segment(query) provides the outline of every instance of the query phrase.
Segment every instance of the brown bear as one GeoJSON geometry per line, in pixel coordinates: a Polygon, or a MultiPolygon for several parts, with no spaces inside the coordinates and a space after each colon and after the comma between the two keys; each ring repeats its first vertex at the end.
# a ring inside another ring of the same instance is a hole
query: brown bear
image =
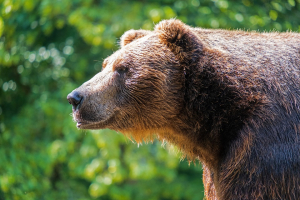
{"type": "Polygon", "coordinates": [[[199,160],[203,163],[205,192],[207,198],[224,200],[235,199],[300,199],[300,34],[291,32],[281,33],[263,33],[239,31],[211,30],[190,27],[178,20],[164,20],[156,25],[154,31],[132,30],[125,32],[121,39],[121,49],[104,60],[102,71],[67,96],[68,100],[73,106],[73,116],[79,129],[98,129],[109,128],[133,137],[138,142],[149,139],[154,135],[161,140],[165,140],[175,144],[192,160],[199,160]]]}

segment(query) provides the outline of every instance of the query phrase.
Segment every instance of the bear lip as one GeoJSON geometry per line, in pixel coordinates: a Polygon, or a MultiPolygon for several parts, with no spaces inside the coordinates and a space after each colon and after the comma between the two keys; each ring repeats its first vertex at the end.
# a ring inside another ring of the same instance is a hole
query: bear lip
{"type": "Polygon", "coordinates": [[[76,125],[78,127],[76,128],[83,129],[87,129],[85,127],[89,125],[92,125],[93,123],[84,122],[78,121],[76,125]]]}
{"type": "Polygon", "coordinates": [[[81,129],[90,124],[92,124],[95,122],[90,122],[83,119],[81,119],[80,114],[78,110],[74,111],[73,112],[73,119],[77,124],[76,123],[77,128],[81,129]]]}
{"type": "Polygon", "coordinates": [[[101,126],[101,122],[87,122],[77,121],[77,128],[82,129],[98,129],[105,128],[101,126]]]}
{"type": "Polygon", "coordinates": [[[88,121],[80,118],[75,115],[73,119],[74,119],[74,120],[77,124],[76,123],[77,128],[82,129],[96,129],[92,127],[99,126],[106,120],[98,121],[88,121]]]}
{"type": "Polygon", "coordinates": [[[77,127],[78,128],[79,128],[85,123],[79,122],[78,121],[76,125],[77,127]]]}
{"type": "Polygon", "coordinates": [[[90,122],[82,121],[77,121],[76,119],[77,125],[76,123],[77,128],[81,129],[85,129],[88,128],[89,125],[93,125],[98,123],[94,122],[90,122]]]}
{"type": "Polygon", "coordinates": [[[77,124],[76,123],[77,128],[82,129],[103,129],[108,127],[106,126],[114,121],[115,121],[115,117],[116,113],[115,113],[108,118],[106,119],[100,118],[102,119],[94,120],[87,120],[83,118],[82,117],[79,111],[78,110],[72,113],[74,118],[73,119],[77,124]]]}

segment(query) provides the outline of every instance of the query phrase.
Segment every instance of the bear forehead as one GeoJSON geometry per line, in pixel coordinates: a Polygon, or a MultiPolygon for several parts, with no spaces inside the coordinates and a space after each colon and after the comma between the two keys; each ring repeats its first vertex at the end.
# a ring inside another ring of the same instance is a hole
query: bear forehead
{"type": "Polygon", "coordinates": [[[127,46],[122,47],[121,49],[127,50],[132,48],[143,47],[144,45],[148,45],[147,46],[151,43],[149,42],[159,42],[158,36],[157,36],[156,32],[153,32],[149,33],[149,34],[134,40],[126,45],[127,46]]]}
{"type": "Polygon", "coordinates": [[[134,62],[140,62],[141,64],[145,62],[150,59],[161,59],[161,56],[172,52],[162,43],[161,43],[157,35],[158,34],[153,33],[140,38],[135,40],[118,50],[104,60],[102,66],[104,68],[107,66],[115,66],[125,64],[131,64],[134,62]]]}
{"type": "Polygon", "coordinates": [[[134,57],[145,56],[152,55],[150,54],[161,50],[163,49],[161,48],[165,45],[164,44],[160,42],[159,37],[154,33],[151,34],[137,39],[128,44],[120,49],[119,48],[119,52],[122,53],[118,55],[125,57],[134,57]]]}
{"type": "Polygon", "coordinates": [[[103,69],[108,66],[113,67],[117,66],[118,65],[124,64],[132,61],[131,56],[132,54],[130,52],[126,52],[119,50],[113,54],[105,59],[103,62],[102,67],[103,69]]]}

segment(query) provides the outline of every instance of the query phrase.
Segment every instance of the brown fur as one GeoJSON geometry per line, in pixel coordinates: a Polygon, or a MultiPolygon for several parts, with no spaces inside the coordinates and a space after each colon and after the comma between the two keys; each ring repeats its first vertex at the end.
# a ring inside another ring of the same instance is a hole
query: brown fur
{"type": "Polygon", "coordinates": [[[238,31],[212,30],[190,27],[177,20],[168,20],[158,23],[154,31],[130,30],[121,37],[121,49],[103,61],[103,71],[71,93],[68,98],[73,105],[73,115],[78,127],[84,129],[95,129],[110,128],[131,136],[138,142],[149,139],[155,135],[161,140],[165,140],[175,144],[191,159],[198,159],[203,163],[205,192],[207,199],[300,199],[300,193],[300,90],[300,33],[262,33],[238,31]]]}

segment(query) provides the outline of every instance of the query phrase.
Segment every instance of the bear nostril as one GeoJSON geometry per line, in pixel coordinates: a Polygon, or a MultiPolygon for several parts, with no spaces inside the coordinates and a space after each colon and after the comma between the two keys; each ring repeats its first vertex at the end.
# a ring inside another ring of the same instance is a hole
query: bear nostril
{"type": "Polygon", "coordinates": [[[74,107],[75,111],[82,102],[83,97],[81,96],[79,92],[75,91],[71,92],[69,95],[68,93],[67,100],[68,100],[71,105],[72,103],[73,109],[74,107]]]}

